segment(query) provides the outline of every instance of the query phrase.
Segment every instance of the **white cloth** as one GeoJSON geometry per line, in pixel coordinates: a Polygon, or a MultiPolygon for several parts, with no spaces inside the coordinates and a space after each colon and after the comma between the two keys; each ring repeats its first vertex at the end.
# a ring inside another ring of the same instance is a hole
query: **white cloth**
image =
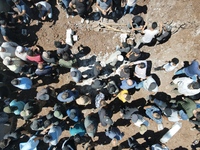
{"type": "Polygon", "coordinates": [[[142,42],[145,43],[150,43],[155,36],[156,35],[160,32],[157,30],[151,30],[147,29],[145,30],[144,31],[144,36],[142,38],[142,42]]]}
{"type": "Polygon", "coordinates": [[[37,145],[39,144],[39,140],[34,141],[36,140],[33,139],[37,137],[36,136],[32,136],[28,141],[24,143],[20,143],[19,146],[20,150],[37,150],[37,145]]]}
{"type": "Polygon", "coordinates": [[[172,109],[172,114],[171,114],[169,118],[168,116],[168,120],[172,122],[176,122],[182,120],[180,118],[177,110],[172,109]]]}
{"type": "Polygon", "coordinates": [[[151,150],[169,150],[169,148],[165,147],[163,147],[159,144],[155,144],[151,146],[151,150]]]}
{"type": "Polygon", "coordinates": [[[45,1],[41,1],[41,2],[36,3],[36,7],[39,3],[40,4],[43,6],[42,9],[42,10],[47,11],[51,9],[51,5],[45,1]]]}
{"type": "MultiPolygon", "coordinates": [[[[151,83],[155,82],[155,83],[157,82],[151,77],[153,76],[149,76],[148,78],[147,76],[147,79],[143,81],[143,88],[147,90],[148,90],[151,83]]],[[[158,90],[158,85],[156,84],[156,88],[153,90],[151,91],[153,92],[157,92],[158,90]]]]}
{"type": "Polygon", "coordinates": [[[182,78],[177,78],[173,80],[174,84],[177,84],[178,88],[178,92],[181,94],[184,94],[186,96],[192,96],[198,94],[200,91],[200,89],[189,89],[188,86],[190,83],[194,82],[191,78],[185,77],[180,77],[182,78]]]}
{"type": "Polygon", "coordinates": [[[116,52],[112,53],[106,61],[106,64],[110,64],[111,66],[115,66],[115,64],[116,64],[118,60],[117,56],[122,54],[121,53],[120,51],[114,51],[116,52]]]}
{"type": "Polygon", "coordinates": [[[173,63],[171,62],[168,63],[163,66],[163,67],[167,73],[168,72],[172,71],[179,65],[177,64],[178,65],[173,65],[173,63]]]}
{"type": "Polygon", "coordinates": [[[1,46],[3,48],[7,51],[3,52],[0,52],[0,56],[3,60],[5,57],[15,57],[15,50],[18,45],[17,43],[13,42],[3,42],[1,46]]]}
{"type": "Polygon", "coordinates": [[[52,141],[50,141],[50,144],[55,146],[56,145],[57,145],[59,137],[60,136],[62,132],[61,127],[57,126],[52,126],[49,131],[48,134],[49,135],[52,137],[52,141]]]}
{"type": "Polygon", "coordinates": [[[138,0],[127,0],[127,5],[130,6],[135,6],[137,1],[138,0]]]}
{"type": "Polygon", "coordinates": [[[24,47],[24,51],[20,53],[16,50],[15,53],[15,55],[19,58],[24,61],[28,61],[27,58],[27,51],[30,50],[26,47],[24,47]]]}
{"type": "Polygon", "coordinates": [[[135,76],[139,77],[137,78],[145,79],[146,78],[147,63],[147,61],[146,60],[142,61],[137,61],[133,63],[136,64],[135,69],[135,76]],[[146,66],[146,67],[142,68],[139,68],[137,64],[141,64],[139,63],[144,63],[146,66]]]}

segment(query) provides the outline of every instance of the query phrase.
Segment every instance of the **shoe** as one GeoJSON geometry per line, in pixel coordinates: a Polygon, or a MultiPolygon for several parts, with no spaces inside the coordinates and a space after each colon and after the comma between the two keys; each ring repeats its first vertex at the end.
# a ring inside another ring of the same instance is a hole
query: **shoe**
{"type": "Polygon", "coordinates": [[[81,20],[81,24],[83,24],[85,20],[85,19],[82,18],[81,20]]]}
{"type": "Polygon", "coordinates": [[[88,24],[91,22],[87,19],[86,22],[88,24]]]}
{"type": "Polygon", "coordinates": [[[67,12],[66,14],[66,18],[68,19],[69,18],[69,14],[67,12]]]}

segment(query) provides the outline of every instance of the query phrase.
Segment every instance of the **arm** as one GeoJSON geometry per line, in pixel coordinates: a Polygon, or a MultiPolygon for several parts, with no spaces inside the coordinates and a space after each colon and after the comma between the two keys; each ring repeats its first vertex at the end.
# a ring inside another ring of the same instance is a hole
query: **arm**
{"type": "Polygon", "coordinates": [[[93,0],[89,0],[89,4],[88,5],[87,10],[89,10],[92,4],[93,0]]]}
{"type": "Polygon", "coordinates": [[[10,40],[7,36],[3,36],[3,39],[7,42],[11,41],[10,40]]]}
{"type": "Polygon", "coordinates": [[[105,11],[108,12],[112,12],[113,2],[112,0],[111,1],[110,7],[105,11]]]}
{"type": "Polygon", "coordinates": [[[101,12],[105,12],[104,11],[99,5],[99,4],[98,0],[97,0],[96,5],[96,6],[101,12]]]}
{"type": "Polygon", "coordinates": [[[159,26],[159,31],[158,35],[162,33],[162,29],[163,25],[161,22],[159,26]]]}
{"type": "Polygon", "coordinates": [[[145,24],[142,29],[141,33],[144,34],[144,31],[147,26],[147,22],[145,22],[145,24]]]}
{"type": "Polygon", "coordinates": [[[131,51],[129,51],[126,55],[126,56],[128,59],[133,52],[131,51]]]}

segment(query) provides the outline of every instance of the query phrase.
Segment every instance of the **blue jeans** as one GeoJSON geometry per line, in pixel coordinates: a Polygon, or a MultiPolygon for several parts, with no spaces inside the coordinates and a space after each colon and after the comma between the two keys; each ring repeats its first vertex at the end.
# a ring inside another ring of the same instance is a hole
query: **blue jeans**
{"type": "MultiPolygon", "coordinates": [[[[185,72],[185,68],[181,69],[176,72],[175,71],[175,75],[186,74],[185,72]]],[[[192,75],[194,76],[188,76],[194,80],[192,81],[197,81],[197,75],[192,75]]]]}
{"type": "Polygon", "coordinates": [[[130,6],[126,5],[124,9],[124,16],[126,14],[128,9],[129,9],[129,12],[127,13],[131,14],[133,11],[135,7],[135,4],[134,6],[130,6]]]}
{"type": "Polygon", "coordinates": [[[69,4],[71,0],[62,0],[62,2],[66,9],[69,7],[69,4]]]}

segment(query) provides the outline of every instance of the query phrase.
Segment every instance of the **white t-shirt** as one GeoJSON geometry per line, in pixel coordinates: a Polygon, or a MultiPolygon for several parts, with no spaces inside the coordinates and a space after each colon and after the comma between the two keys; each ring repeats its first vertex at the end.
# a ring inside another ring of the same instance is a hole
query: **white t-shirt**
{"type": "Polygon", "coordinates": [[[128,0],[127,3],[128,6],[132,6],[132,7],[136,5],[137,0],[128,0]]]}
{"type": "Polygon", "coordinates": [[[144,36],[142,38],[143,43],[150,43],[155,36],[156,35],[160,32],[157,30],[151,30],[147,29],[145,30],[144,31],[144,36]]]}
{"type": "Polygon", "coordinates": [[[40,4],[42,5],[42,10],[49,11],[47,10],[51,9],[51,5],[45,1],[41,1],[41,2],[36,3],[36,7],[39,3],[40,4]]]}
{"type": "Polygon", "coordinates": [[[171,62],[166,64],[162,67],[166,70],[164,71],[168,72],[172,71],[179,65],[177,64],[178,65],[173,65],[173,63],[171,62]]]}

